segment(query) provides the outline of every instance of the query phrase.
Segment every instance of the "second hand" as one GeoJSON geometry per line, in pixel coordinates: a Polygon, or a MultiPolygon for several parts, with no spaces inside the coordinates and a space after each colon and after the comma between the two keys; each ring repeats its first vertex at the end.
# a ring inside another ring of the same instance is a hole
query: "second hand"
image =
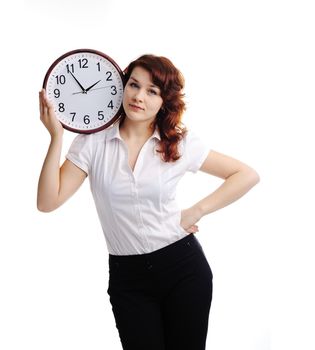
{"type": "MultiPolygon", "coordinates": [[[[95,88],[88,91],[90,91],[97,90],[112,87],[110,86],[105,86],[103,87],[95,88]]],[[[73,94],[73,95],[77,94],[81,94],[85,92],[75,92],[71,94],[73,94]]]]}

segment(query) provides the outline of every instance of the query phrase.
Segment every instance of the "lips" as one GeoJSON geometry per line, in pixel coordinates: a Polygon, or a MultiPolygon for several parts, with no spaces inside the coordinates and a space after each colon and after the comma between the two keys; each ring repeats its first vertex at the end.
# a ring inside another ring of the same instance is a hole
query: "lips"
{"type": "Polygon", "coordinates": [[[136,110],[145,110],[141,107],[133,104],[129,104],[130,107],[136,110]]]}

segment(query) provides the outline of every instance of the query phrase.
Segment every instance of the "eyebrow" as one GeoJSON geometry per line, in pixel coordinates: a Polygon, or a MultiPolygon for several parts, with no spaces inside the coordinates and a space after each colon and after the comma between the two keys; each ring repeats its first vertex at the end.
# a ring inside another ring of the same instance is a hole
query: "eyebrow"
{"type": "MultiPolygon", "coordinates": [[[[139,83],[139,81],[133,77],[131,75],[130,79],[134,80],[135,82],[139,83]]],[[[159,89],[159,87],[153,84],[152,84],[149,86],[155,88],[159,89]]]]}

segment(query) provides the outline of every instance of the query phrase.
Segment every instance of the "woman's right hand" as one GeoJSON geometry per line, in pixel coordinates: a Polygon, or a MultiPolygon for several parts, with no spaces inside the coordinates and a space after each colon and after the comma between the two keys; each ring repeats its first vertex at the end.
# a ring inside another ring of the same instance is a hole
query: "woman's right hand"
{"type": "Polygon", "coordinates": [[[45,89],[42,89],[39,93],[39,103],[40,115],[40,119],[43,123],[52,137],[61,136],[63,135],[63,127],[59,120],[57,118],[55,114],[53,105],[47,98],[45,89]]]}

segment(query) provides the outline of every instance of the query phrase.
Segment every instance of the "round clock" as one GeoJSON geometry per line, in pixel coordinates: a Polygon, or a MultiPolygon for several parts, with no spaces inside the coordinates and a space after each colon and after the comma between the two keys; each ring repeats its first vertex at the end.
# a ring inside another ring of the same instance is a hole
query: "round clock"
{"type": "Polygon", "coordinates": [[[115,61],[105,54],[95,50],[89,49],[78,49],[66,53],[57,59],[49,68],[44,78],[43,87],[46,91],[48,98],[53,104],[56,115],[63,127],[71,131],[79,133],[91,133],[99,131],[108,127],[115,122],[120,115],[122,107],[123,93],[124,84],[123,81],[123,73],[115,61]]]}

